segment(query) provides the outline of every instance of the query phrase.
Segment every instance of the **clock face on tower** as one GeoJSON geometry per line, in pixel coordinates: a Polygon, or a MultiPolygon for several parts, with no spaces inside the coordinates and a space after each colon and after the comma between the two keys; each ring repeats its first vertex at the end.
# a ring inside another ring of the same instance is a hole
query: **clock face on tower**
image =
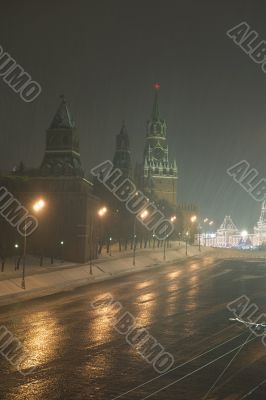
{"type": "Polygon", "coordinates": [[[155,147],[152,151],[152,153],[153,157],[157,160],[161,160],[163,157],[164,153],[163,149],[159,147],[155,147]]]}

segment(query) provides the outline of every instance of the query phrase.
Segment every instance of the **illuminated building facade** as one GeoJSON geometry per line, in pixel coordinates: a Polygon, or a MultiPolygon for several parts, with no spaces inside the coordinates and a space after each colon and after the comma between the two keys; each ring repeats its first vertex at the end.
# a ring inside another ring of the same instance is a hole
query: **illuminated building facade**
{"type": "MultiPolygon", "coordinates": [[[[214,233],[206,235],[202,233],[200,236],[203,244],[204,242],[207,246],[220,247],[251,247],[266,246],[266,200],[262,204],[260,217],[254,229],[254,233],[249,233],[245,231],[240,232],[239,230],[233,222],[231,216],[226,216],[223,222],[218,230],[214,233]]],[[[198,235],[197,238],[198,241],[198,235]]]]}

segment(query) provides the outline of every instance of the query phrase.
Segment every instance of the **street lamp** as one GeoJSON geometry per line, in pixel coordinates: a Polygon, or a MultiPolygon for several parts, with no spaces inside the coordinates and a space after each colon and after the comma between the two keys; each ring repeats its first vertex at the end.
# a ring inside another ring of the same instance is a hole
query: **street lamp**
{"type": "Polygon", "coordinates": [[[187,250],[188,238],[189,232],[187,231],[185,235],[186,235],[186,257],[188,253],[187,254],[187,250]]]}
{"type": "MultiPolygon", "coordinates": [[[[21,285],[22,289],[26,289],[25,280],[26,259],[27,241],[26,230],[27,232],[26,220],[25,218],[24,225],[24,237],[23,256],[23,261],[22,280],[21,285]]],[[[45,201],[42,199],[38,199],[32,206],[32,208],[35,213],[38,213],[43,210],[43,209],[46,205],[45,201]]]]}
{"type": "Polygon", "coordinates": [[[98,210],[98,215],[101,217],[105,215],[107,211],[107,208],[106,207],[102,207],[102,208],[98,210]]]}
{"type": "Polygon", "coordinates": [[[191,216],[190,221],[191,219],[192,224],[193,223],[197,220],[197,216],[196,215],[192,215],[194,216],[191,216]]]}
{"type": "Polygon", "coordinates": [[[205,226],[206,226],[206,223],[207,225],[209,220],[208,218],[204,218],[203,222],[204,226],[203,234],[204,236],[204,245],[206,248],[206,238],[207,234],[205,226]]]}
{"type": "Polygon", "coordinates": [[[61,248],[61,259],[63,263],[63,251],[64,241],[62,241],[60,242],[61,248]]]}
{"type": "Polygon", "coordinates": [[[109,240],[110,244],[109,245],[109,256],[111,256],[112,255],[111,250],[112,241],[112,237],[110,237],[109,240]]]}
{"type": "MultiPolygon", "coordinates": [[[[90,273],[92,276],[92,260],[93,242],[93,237],[94,225],[94,221],[93,214],[91,214],[90,219],[90,273]]],[[[107,207],[104,206],[97,210],[96,214],[101,218],[105,216],[108,211],[107,207]]]]}
{"type": "MultiPolygon", "coordinates": [[[[135,259],[136,237],[136,222],[137,216],[134,216],[133,229],[133,261],[132,263],[134,267],[135,265],[135,259]]],[[[139,195],[138,191],[136,191],[135,196],[138,196],[139,195]]]]}
{"type": "Polygon", "coordinates": [[[165,262],[166,258],[166,241],[168,237],[168,234],[164,240],[164,250],[163,259],[165,262]]]}
{"type": "Polygon", "coordinates": [[[133,232],[133,266],[135,266],[135,260],[136,244],[136,216],[134,216],[133,232]]]}
{"type": "MultiPolygon", "coordinates": [[[[172,215],[174,216],[171,216],[170,220],[173,225],[176,220],[176,215],[172,215]]],[[[165,248],[165,244],[164,242],[164,246],[165,248]]],[[[164,254],[164,258],[165,260],[165,256],[164,254]]],[[[167,237],[168,239],[168,234],[167,237]]]]}
{"type": "Polygon", "coordinates": [[[210,225],[214,222],[210,221],[209,223],[209,218],[205,218],[203,221],[204,225],[204,232],[203,230],[204,238],[204,246],[206,246],[206,243],[207,231],[205,227],[207,226],[205,225],[210,225]]]}
{"type": "MultiPolygon", "coordinates": [[[[15,270],[19,269],[18,266],[18,260],[15,260],[15,270]]],[[[15,249],[17,250],[19,248],[19,244],[15,243],[14,246],[15,249]]],[[[17,256],[17,252],[16,250],[16,254],[17,256]]]]}
{"type": "Polygon", "coordinates": [[[147,217],[149,213],[147,209],[145,209],[140,215],[141,219],[143,220],[147,217]]]}
{"type": "MultiPolygon", "coordinates": [[[[137,214],[134,218],[133,233],[133,263],[132,261],[133,266],[135,266],[136,252],[136,226],[137,214]]],[[[149,214],[149,213],[147,209],[145,209],[142,213],[141,211],[140,217],[143,221],[149,214]]]]}
{"type": "Polygon", "coordinates": [[[201,251],[201,227],[199,223],[198,228],[198,247],[200,253],[201,251]]]}
{"type": "MultiPolygon", "coordinates": [[[[163,259],[165,262],[166,258],[166,242],[168,239],[168,234],[164,240],[164,246],[163,259]]],[[[176,221],[176,216],[174,215],[170,217],[170,222],[171,220],[172,224],[176,221]]]]}
{"type": "MultiPolygon", "coordinates": [[[[209,226],[212,226],[214,223],[215,222],[211,220],[210,222],[209,220],[209,226]]],[[[207,242],[210,243],[210,241],[207,242]]]]}
{"type": "Polygon", "coordinates": [[[41,210],[45,207],[45,201],[42,199],[40,199],[34,203],[32,207],[34,211],[38,213],[41,210]]]}
{"type": "MultiPolygon", "coordinates": [[[[200,225],[198,225],[197,234],[198,232],[198,246],[199,252],[201,251],[201,247],[200,232],[200,225]]],[[[190,220],[192,223],[196,222],[197,218],[197,217],[198,216],[195,215],[191,216],[190,220]]]]}

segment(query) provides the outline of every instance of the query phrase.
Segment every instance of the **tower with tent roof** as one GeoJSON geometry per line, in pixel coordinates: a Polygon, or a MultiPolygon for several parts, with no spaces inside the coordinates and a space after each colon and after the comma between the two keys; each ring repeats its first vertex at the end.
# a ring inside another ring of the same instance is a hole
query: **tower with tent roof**
{"type": "Polygon", "coordinates": [[[175,159],[170,160],[167,138],[167,128],[166,121],[161,116],[159,110],[159,103],[158,99],[159,95],[160,84],[156,83],[154,86],[154,99],[151,117],[147,123],[144,149],[143,172],[143,185],[146,192],[156,199],[166,201],[172,206],[176,206],[177,200],[177,165],[175,159]]]}
{"type": "Polygon", "coordinates": [[[71,114],[69,106],[63,96],[61,96],[61,102],[51,123],[49,128],[46,133],[46,144],[44,157],[40,169],[42,176],[76,176],[83,177],[84,173],[81,164],[79,144],[79,139],[74,120],[71,114]]]}

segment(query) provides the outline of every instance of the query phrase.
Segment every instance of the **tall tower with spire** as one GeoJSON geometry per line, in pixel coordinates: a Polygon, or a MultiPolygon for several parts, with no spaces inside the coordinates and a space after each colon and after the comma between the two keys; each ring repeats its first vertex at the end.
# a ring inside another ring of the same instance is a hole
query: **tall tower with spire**
{"type": "Polygon", "coordinates": [[[124,120],[120,131],[120,132],[116,137],[116,147],[114,156],[113,160],[114,168],[119,168],[123,173],[124,177],[131,177],[132,175],[132,167],[131,160],[130,143],[124,120]]]}
{"type": "Polygon", "coordinates": [[[177,169],[176,160],[170,160],[166,133],[167,133],[167,128],[166,121],[161,118],[159,110],[158,95],[160,87],[160,83],[155,83],[154,88],[155,92],[151,118],[147,123],[146,137],[145,140],[143,169],[144,185],[145,190],[159,200],[164,200],[174,206],[176,205],[177,199],[177,169]]]}
{"type": "Polygon", "coordinates": [[[80,156],[79,145],[79,139],[77,134],[74,120],[72,116],[68,105],[63,95],[61,97],[61,102],[46,134],[46,145],[44,158],[41,165],[40,169],[42,176],[76,176],[83,177],[83,173],[80,156]]]}
{"type": "Polygon", "coordinates": [[[254,232],[257,237],[258,244],[261,245],[262,243],[266,243],[266,201],[263,201],[262,204],[260,217],[258,221],[256,226],[254,228],[254,232]]]}

